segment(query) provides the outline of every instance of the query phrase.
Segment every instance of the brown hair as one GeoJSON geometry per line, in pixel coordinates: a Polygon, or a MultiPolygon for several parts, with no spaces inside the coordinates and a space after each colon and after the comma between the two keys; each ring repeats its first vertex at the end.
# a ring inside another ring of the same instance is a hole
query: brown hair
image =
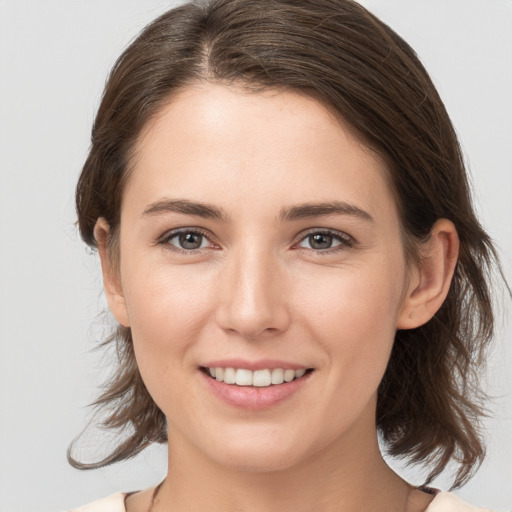
{"type": "MultiPolygon", "coordinates": [[[[485,349],[493,333],[493,316],[488,286],[489,272],[498,261],[491,242],[474,215],[461,150],[447,112],[428,75],[412,49],[397,34],[353,0],[214,0],[204,3],[190,3],[171,10],[152,22],[118,59],[111,72],[92,131],[92,145],[77,186],[76,199],[80,232],[87,245],[96,246],[93,230],[98,217],[104,217],[111,226],[114,241],[118,230],[123,187],[129,173],[131,152],[143,127],[178,90],[202,80],[239,85],[250,89],[283,88],[308,94],[327,105],[334,113],[354,127],[363,141],[386,158],[400,214],[406,249],[412,261],[417,257],[414,250],[418,242],[427,238],[436,219],[447,218],[455,224],[460,240],[460,256],[448,296],[440,310],[428,323],[416,329],[397,331],[391,358],[378,392],[377,426],[390,454],[429,465],[428,482],[442,471],[451,459],[459,464],[453,487],[463,485],[483,460],[484,448],[478,428],[485,396],[477,384],[477,374],[483,364],[485,349]]],[[[103,424],[108,428],[130,431],[126,439],[99,463],[82,464],[67,454],[71,463],[80,469],[95,468],[131,457],[153,442],[166,442],[166,419],[148,394],[137,368],[129,329],[121,327],[105,342],[117,344],[118,368],[95,405],[108,412],[103,424]]]]}

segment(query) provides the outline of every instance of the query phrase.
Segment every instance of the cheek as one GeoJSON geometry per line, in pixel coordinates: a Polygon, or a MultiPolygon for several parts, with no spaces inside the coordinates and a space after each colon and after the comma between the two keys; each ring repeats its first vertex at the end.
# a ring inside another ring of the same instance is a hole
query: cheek
{"type": "Polygon", "coordinates": [[[327,280],[310,274],[308,281],[304,282],[298,297],[302,297],[302,303],[299,309],[307,313],[304,322],[311,331],[311,335],[323,349],[328,356],[331,373],[337,381],[343,380],[343,388],[349,396],[355,396],[365,388],[365,392],[374,391],[380,382],[388,362],[396,330],[396,320],[400,309],[403,281],[400,277],[404,275],[403,267],[390,263],[347,269],[331,272],[327,280]]]}
{"type": "Polygon", "coordinates": [[[133,253],[122,261],[123,290],[138,364],[142,375],[150,392],[157,391],[159,379],[168,379],[169,373],[187,364],[187,350],[199,336],[210,316],[208,310],[212,307],[211,290],[206,284],[210,282],[197,270],[193,272],[185,266],[175,266],[154,262],[149,258],[133,253]]]}
{"type": "Polygon", "coordinates": [[[138,334],[137,338],[142,342],[157,346],[161,344],[165,346],[171,344],[175,347],[187,342],[185,338],[192,338],[196,330],[200,328],[202,317],[207,314],[209,291],[196,273],[184,272],[170,268],[160,270],[156,269],[150,270],[145,277],[140,273],[138,278],[125,287],[125,296],[128,314],[133,332],[138,334]]]}
{"type": "Polygon", "coordinates": [[[191,349],[197,339],[201,337],[201,332],[208,316],[205,311],[207,301],[204,296],[207,291],[202,287],[196,288],[194,280],[180,278],[180,272],[148,272],[146,279],[141,276],[138,284],[134,282],[127,290],[127,304],[131,325],[135,356],[142,379],[151,397],[168,418],[175,418],[183,414],[192,399],[189,378],[198,370],[190,359],[191,349]]]}
{"type": "Polygon", "coordinates": [[[399,266],[383,262],[379,265],[353,266],[349,268],[331,269],[327,272],[323,269],[317,272],[309,272],[296,280],[302,284],[296,294],[300,302],[298,309],[307,312],[312,321],[330,331],[332,335],[354,337],[364,336],[365,332],[377,330],[388,332],[394,332],[397,317],[400,307],[403,284],[403,269],[399,266]]]}

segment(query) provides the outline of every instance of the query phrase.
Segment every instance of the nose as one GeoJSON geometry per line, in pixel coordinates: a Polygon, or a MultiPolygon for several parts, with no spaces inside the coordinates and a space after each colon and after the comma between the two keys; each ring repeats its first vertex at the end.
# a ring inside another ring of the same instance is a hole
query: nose
{"type": "Polygon", "coordinates": [[[290,322],[290,314],[286,298],[285,270],[269,251],[249,249],[240,251],[226,261],[220,279],[218,302],[216,317],[217,324],[224,330],[230,334],[236,334],[246,339],[272,336],[286,331],[290,322]]]}

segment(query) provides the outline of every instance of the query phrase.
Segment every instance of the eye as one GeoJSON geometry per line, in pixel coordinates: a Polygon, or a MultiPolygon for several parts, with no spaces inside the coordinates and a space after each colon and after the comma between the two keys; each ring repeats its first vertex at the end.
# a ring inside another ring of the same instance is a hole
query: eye
{"type": "Polygon", "coordinates": [[[160,243],[167,245],[171,249],[183,252],[190,252],[200,250],[205,248],[212,247],[212,244],[205,234],[196,230],[181,230],[168,233],[161,239],[160,243]]]}
{"type": "Polygon", "coordinates": [[[352,237],[340,232],[334,232],[329,230],[319,231],[311,232],[301,239],[298,246],[302,248],[311,249],[318,252],[332,252],[328,250],[340,250],[346,247],[351,247],[353,242],[352,237]]]}

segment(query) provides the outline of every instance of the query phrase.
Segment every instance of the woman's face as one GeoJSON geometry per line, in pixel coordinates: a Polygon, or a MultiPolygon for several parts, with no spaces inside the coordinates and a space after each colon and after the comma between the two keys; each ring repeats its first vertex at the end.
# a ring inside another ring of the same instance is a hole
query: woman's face
{"type": "Polygon", "coordinates": [[[358,141],[348,126],[343,126],[313,99],[290,92],[248,93],[218,85],[203,85],[189,88],[175,97],[145,129],[139,140],[133,170],[123,196],[120,230],[119,282],[110,286],[110,305],[119,322],[131,327],[137,359],[146,387],[167,418],[171,450],[194,452],[224,466],[257,471],[289,468],[323,452],[347,454],[375,437],[376,392],[387,364],[410,280],[405,262],[397,211],[389,188],[383,161],[358,141]],[[207,370],[220,367],[215,380],[207,370]]]}

